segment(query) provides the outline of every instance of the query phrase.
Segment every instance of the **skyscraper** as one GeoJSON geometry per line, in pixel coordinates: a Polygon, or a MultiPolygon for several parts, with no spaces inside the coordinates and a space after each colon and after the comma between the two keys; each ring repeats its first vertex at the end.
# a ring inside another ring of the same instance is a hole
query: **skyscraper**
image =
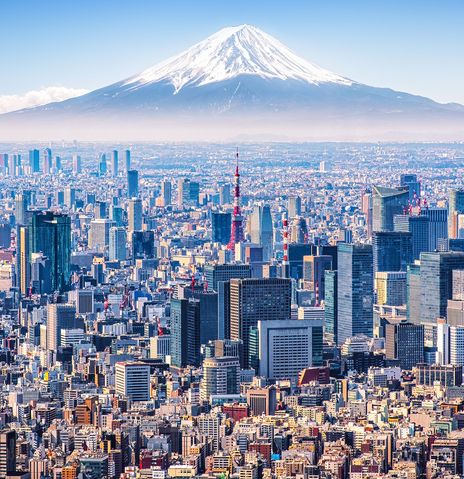
{"type": "Polygon", "coordinates": [[[288,201],[288,216],[291,220],[293,218],[301,215],[301,198],[298,196],[290,196],[287,201],[288,201]]]}
{"type": "Polygon", "coordinates": [[[30,168],[32,173],[39,173],[40,171],[40,151],[36,149],[34,149],[29,151],[29,162],[30,168]]]}
{"type": "Polygon", "coordinates": [[[110,229],[113,225],[112,221],[108,219],[95,219],[90,222],[90,226],[88,238],[88,245],[90,249],[94,251],[106,253],[110,240],[110,229]]]}
{"type": "Polygon", "coordinates": [[[20,193],[16,195],[15,202],[15,219],[17,225],[23,225],[27,223],[26,213],[28,208],[29,204],[28,196],[24,193],[20,193]]]}
{"type": "Polygon", "coordinates": [[[80,174],[82,171],[82,164],[80,155],[76,154],[73,154],[73,173],[76,174],[80,174]]]}
{"type": "Polygon", "coordinates": [[[44,157],[43,166],[43,170],[44,174],[49,174],[52,167],[52,152],[50,148],[45,148],[43,153],[44,157]]]}
{"type": "Polygon", "coordinates": [[[410,370],[418,364],[424,362],[424,326],[405,322],[387,324],[385,329],[386,333],[385,343],[386,347],[386,358],[391,359],[398,360],[401,368],[406,370],[410,370]]]}
{"type": "Polygon", "coordinates": [[[420,253],[430,251],[430,221],[429,217],[421,215],[394,215],[394,230],[397,231],[407,232],[411,233],[412,249],[412,259],[414,260],[419,259],[420,253]]]}
{"type": "Polygon", "coordinates": [[[212,241],[220,243],[226,245],[230,238],[231,224],[232,218],[231,213],[215,212],[211,212],[212,236],[212,241]]]}
{"type": "Polygon", "coordinates": [[[134,198],[138,197],[139,191],[139,180],[138,171],[136,170],[128,170],[127,173],[127,185],[128,197],[130,198],[134,198]]]}
{"type": "Polygon", "coordinates": [[[448,215],[448,236],[450,239],[454,239],[458,238],[458,215],[464,213],[464,189],[452,189],[449,194],[448,215]]]}
{"type": "Polygon", "coordinates": [[[113,150],[112,155],[112,170],[111,172],[114,177],[117,177],[119,172],[119,161],[118,152],[117,150],[113,150]]]}
{"type": "Polygon", "coordinates": [[[282,278],[254,279],[230,279],[230,335],[232,340],[243,340],[243,353],[242,364],[244,368],[250,367],[249,358],[249,352],[250,330],[257,327],[258,321],[275,320],[289,320],[291,317],[291,280],[282,278]]]}
{"type": "Polygon", "coordinates": [[[230,184],[228,183],[220,186],[219,191],[219,201],[221,205],[226,205],[230,204],[231,200],[231,193],[230,184]]]}
{"type": "Polygon", "coordinates": [[[329,271],[325,271],[325,335],[328,342],[332,344],[338,344],[338,278],[336,269],[329,271]]]}
{"type": "Polygon", "coordinates": [[[0,433],[0,478],[5,478],[8,476],[13,475],[16,471],[16,430],[2,430],[0,433]]]}
{"type": "Polygon", "coordinates": [[[256,204],[254,208],[249,220],[250,222],[250,229],[251,241],[256,244],[259,244],[263,249],[263,261],[269,261],[273,255],[273,224],[271,212],[269,205],[261,204],[256,204]]]}
{"type": "Polygon", "coordinates": [[[250,265],[244,264],[206,264],[204,268],[204,273],[207,284],[208,290],[214,291],[218,291],[218,284],[221,282],[226,282],[233,278],[251,278],[251,269],[250,265]]]}
{"type": "Polygon", "coordinates": [[[448,238],[448,210],[445,208],[432,207],[428,207],[421,210],[421,215],[428,217],[430,221],[429,224],[429,251],[434,251],[438,249],[438,244],[440,239],[444,239],[448,238]]]}
{"type": "Polygon", "coordinates": [[[132,170],[131,169],[131,152],[128,148],[126,151],[125,149],[125,167],[126,171],[132,170]]]}
{"type": "Polygon", "coordinates": [[[126,260],[126,242],[127,236],[126,231],[124,227],[111,227],[109,231],[109,259],[112,261],[116,260],[118,261],[122,261],[126,260]]]}
{"type": "Polygon", "coordinates": [[[161,195],[163,199],[163,203],[164,207],[169,207],[172,203],[172,186],[170,181],[164,180],[163,180],[161,184],[161,195]]]}
{"type": "Polygon", "coordinates": [[[204,360],[203,365],[203,377],[200,388],[200,399],[203,401],[209,401],[212,395],[236,395],[240,393],[240,363],[238,357],[212,357],[204,360]]]}
{"type": "Polygon", "coordinates": [[[180,208],[192,206],[197,206],[199,202],[199,182],[194,182],[187,178],[181,178],[178,182],[178,207],[180,208]]]}
{"type": "Polygon", "coordinates": [[[100,155],[99,166],[99,175],[101,176],[105,176],[107,172],[107,164],[106,153],[105,155],[104,153],[100,155]]]}
{"type": "Polygon", "coordinates": [[[375,288],[377,295],[377,304],[382,305],[398,306],[406,304],[407,296],[407,272],[375,272],[375,288]]]}
{"type": "Polygon", "coordinates": [[[132,256],[132,260],[135,262],[136,259],[149,259],[155,257],[154,231],[150,230],[146,231],[133,231],[131,238],[132,256]]]}
{"type": "Polygon", "coordinates": [[[371,190],[365,190],[362,195],[361,202],[361,209],[366,218],[367,232],[367,237],[370,238],[372,237],[373,225],[373,199],[372,201],[373,196],[371,190]]]}
{"type": "Polygon", "coordinates": [[[400,179],[400,187],[408,187],[409,196],[409,200],[410,204],[414,205],[414,201],[420,198],[421,194],[421,185],[417,178],[417,174],[401,174],[400,179]]]}
{"type": "Polygon", "coordinates": [[[173,298],[171,301],[171,364],[177,367],[199,366],[201,357],[200,354],[200,302],[196,299],[181,299],[173,298]]]}
{"type": "Polygon", "coordinates": [[[52,303],[47,305],[47,349],[50,351],[56,351],[61,344],[61,331],[67,329],[85,329],[84,321],[80,317],[76,316],[76,308],[74,304],[56,303],[52,303]]]}
{"type": "Polygon", "coordinates": [[[407,266],[412,262],[412,233],[403,231],[387,232],[376,232],[374,231],[372,235],[373,261],[374,272],[387,271],[406,271],[407,266]]]}
{"type": "Polygon", "coordinates": [[[133,401],[150,401],[150,366],[141,362],[129,362],[118,362],[115,366],[115,387],[116,393],[129,398],[133,401]]]}
{"type": "Polygon", "coordinates": [[[17,232],[17,245],[16,254],[17,256],[16,261],[17,285],[19,286],[21,294],[24,295],[28,294],[30,283],[30,249],[29,228],[26,226],[19,226],[17,232]]]}
{"type": "Polygon", "coordinates": [[[30,253],[42,252],[50,261],[52,286],[53,290],[63,291],[68,288],[70,280],[71,231],[70,217],[62,214],[58,214],[49,211],[45,212],[36,212],[32,215],[30,230],[30,253]]]}
{"type": "Polygon", "coordinates": [[[338,343],[342,344],[346,338],[361,334],[372,336],[373,330],[373,260],[372,245],[358,245],[342,243],[338,245],[338,343]]]}
{"type": "Polygon", "coordinates": [[[318,256],[312,255],[308,255],[303,257],[303,277],[305,289],[311,291],[318,302],[325,299],[325,270],[332,270],[332,257],[327,255],[322,255],[318,256]]]}
{"type": "Polygon", "coordinates": [[[74,208],[76,199],[76,196],[75,189],[70,186],[66,186],[65,190],[64,191],[64,204],[70,209],[74,208]]]}
{"type": "Polygon", "coordinates": [[[142,230],[142,224],[143,219],[142,214],[142,202],[140,199],[132,198],[129,200],[128,215],[128,232],[131,233],[134,231],[138,231],[142,230]]]}
{"type": "Polygon", "coordinates": [[[403,214],[405,208],[407,207],[409,198],[409,187],[391,188],[377,186],[373,186],[373,231],[393,231],[393,219],[395,214],[403,214]]]}

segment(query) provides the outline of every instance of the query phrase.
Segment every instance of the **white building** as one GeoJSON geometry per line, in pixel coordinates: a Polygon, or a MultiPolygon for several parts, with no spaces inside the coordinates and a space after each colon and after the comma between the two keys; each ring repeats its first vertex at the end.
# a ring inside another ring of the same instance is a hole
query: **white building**
{"type": "Polygon", "coordinates": [[[117,362],[115,368],[115,385],[116,393],[130,398],[134,401],[146,401],[150,400],[150,366],[139,362],[117,362]]]}
{"type": "Polygon", "coordinates": [[[155,336],[150,338],[150,358],[154,359],[157,358],[161,359],[166,362],[166,356],[170,356],[171,352],[171,336],[166,334],[167,335],[161,335],[155,336]]]}
{"type": "Polygon", "coordinates": [[[217,395],[238,394],[240,391],[240,363],[238,357],[212,357],[204,360],[203,365],[203,378],[201,382],[200,393],[200,399],[203,401],[208,401],[212,395],[217,395]]]}

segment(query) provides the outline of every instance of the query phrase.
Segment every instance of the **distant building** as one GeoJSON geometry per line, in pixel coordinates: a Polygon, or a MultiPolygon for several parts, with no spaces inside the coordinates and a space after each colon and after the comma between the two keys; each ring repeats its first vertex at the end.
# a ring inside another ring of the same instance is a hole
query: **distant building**
{"type": "Polygon", "coordinates": [[[385,340],[386,348],[386,358],[391,359],[398,360],[401,368],[406,370],[410,370],[418,364],[424,362],[424,326],[405,322],[386,324],[386,336],[385,340]]]}
{"type": "Polygon", "coordinates": [[[133,401],[150,401],[150,366],[146,364],[137,362],[118,362],[115,366],[115,387],[116,393],[128,397],[133,401]]]}
{"type": "Polygon", "coordinates": [[[408,205],[409,197],[409,187],[407,186],[396,188],[385,188],[387,187],[373,186],[373,231],[393,231],[393,219],[396,214],[403,214],[404,210],[408,205]]]}

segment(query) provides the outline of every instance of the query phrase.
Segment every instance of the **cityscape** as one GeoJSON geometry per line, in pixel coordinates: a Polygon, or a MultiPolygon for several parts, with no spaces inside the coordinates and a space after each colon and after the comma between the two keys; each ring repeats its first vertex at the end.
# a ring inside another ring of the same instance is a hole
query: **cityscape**
{"type": "Polygon", "coordinates": [[[355,82],[303,60],[258,27],[245,23],[220,30],[176,57],[108,87],[26,104],[24,98],[0,116],[0,479],[414,479],[464,479],[464,143],[460,136],[464,107],[355,82]],[[317,117],[334,130],[314,130],[310,136],[288,135],[292,129],[304,131],[317,117]],[[173,136],[166,140],[160,120],[173,136]],[[232,134],[219,137],[230,124],[232,134]]]}

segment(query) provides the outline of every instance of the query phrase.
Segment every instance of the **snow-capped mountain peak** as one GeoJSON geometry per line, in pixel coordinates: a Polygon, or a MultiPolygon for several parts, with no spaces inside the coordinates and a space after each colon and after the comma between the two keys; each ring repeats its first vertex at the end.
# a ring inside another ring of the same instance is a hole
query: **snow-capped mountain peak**
{"type": "Polygon", "coordinates": [[[299,57],[279,41],[256,27],[245,24],[239,26],[224,28],[180,54],[156,65],[125,81],[124,85],[135,89],[147,84],[155,82],[165,82],[173,85],[176,93],[186,86],[200,86],[233,78],[242,75],[252,75],[268,79],[297,80],[316,85],[324,83],[334,83],[344,85],[352,85],[352,81],[328,71],[299,57]]]}

